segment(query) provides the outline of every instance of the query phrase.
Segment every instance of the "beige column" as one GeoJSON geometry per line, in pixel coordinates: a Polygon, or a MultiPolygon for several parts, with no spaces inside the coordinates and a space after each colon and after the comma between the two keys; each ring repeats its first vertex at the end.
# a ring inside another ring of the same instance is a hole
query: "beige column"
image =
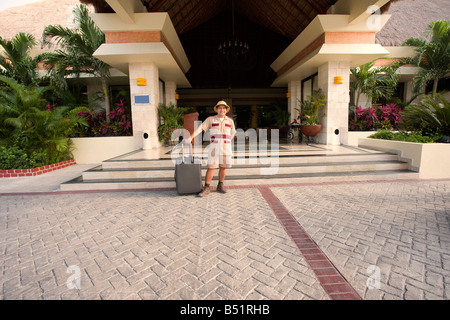
{"type": "MultiPolygon", "coordinates": [[[[413,98],[415,94],[413,89],[414,87],[414,83],[412,79],[408,81],[406,81],[404,86],[405,94],[404,99],[405,101],[409,101],[413,98]]],[[[416,100],[413,102],[416,102],[417,98],[416,100]]]]}
{"type": "Polygon", "coordinates": [[[290,114],[290,122],[294,121],[298,116],[298,111],[294,109],[299,107],[299,101],[301,101],[301,80],[293,80],[289,82],[288,87],[288,92],[290,93],[290,97],[288,99],[288,110],[290,114]]]}
{"type": "Polygon", "coordinates": [[[157,129],[158,125],[158,116],[157,109],[160,100],[159,93],[159,68],[153,63],[130,63],[129,66],[130,93],[132,102],[131,104],[133,128],[134,146],[136,150],[143,148],[143,135],[144,131],[149,131],[151,149],[162,147],[158,139],[157,129]],[[137,85],[137,79],[140,78],[146,79],[146,85],[137,85]],[[145,100],[148,96],[148,101],[145,100]]]}
{"type": "Polygon", "coordinates": [[[172,103],[176,106],[177,105],[177,101],[175,97],[177,86],[175,82],[171,81],[166,81],[165,84],[165,100],[167,105],[170,105],[168,104],[172,103]]]}
{"type": "Polygon", "coordinates": [[[349,93],[349,89],[350,67],[348,62],[328,62],[318,67],[318,85],[319,87],[327,97],[327,104],[324,111],[325,115],[320,119],[323,126],[322,130],[318,136],[319,143],[333,145],[348,144],[348,106],[350,98],[349,93]],[[343,84],[335,84],[334,79],[339,76],[343,78],[343,84]]]}

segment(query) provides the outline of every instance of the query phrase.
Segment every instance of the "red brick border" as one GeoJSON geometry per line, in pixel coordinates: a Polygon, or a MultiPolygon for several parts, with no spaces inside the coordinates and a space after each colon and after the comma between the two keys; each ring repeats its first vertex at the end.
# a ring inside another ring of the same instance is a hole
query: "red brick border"
{"type": "Polygon", "coordinates": [[[32,169],[20,169],[4,170],[0,170],[0,178],[24,177],[35,176],[39,175],[60,169],[76,164],[76,160],[69,160],[61,162],[32,169]]]}
{"type": "Polygon", "coordinates": [[[270,188],[266,186],[257,186],[258,189],[273,211],[275,215],[289,236],[296,245],[315,274],[324,290],[332,300],[363,300],[354,289],[340,273],[323,252],[301,226],[298,222],[281,202],[274,194],[270,188]]]}

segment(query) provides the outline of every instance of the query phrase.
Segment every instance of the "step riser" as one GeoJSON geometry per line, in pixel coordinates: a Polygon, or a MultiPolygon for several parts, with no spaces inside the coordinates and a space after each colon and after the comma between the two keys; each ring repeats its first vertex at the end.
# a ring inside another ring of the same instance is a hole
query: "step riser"
{"type": "MultiPolygon", "coordinates": [[[[316,173],[339,172],[371,172],[381,170],[408,170],[408,163],[378,163],[376,164],[353,164],[339,165],[317,166],[287,167],[277,167],[277,166],[261,168],[232,168],[227,170],[227,174],[237,176],[262,175],[290,174],[297,173],[316,173]]],[[[174,170],[155,170],[147,171],[143,170],[141,171],[88,171],[83,173],[83,180],[97,180],[120,179],[138,179],[161,178],[173,178],[174,174],[174,170]]],[[[202,169],[202,175],[204,176],[206,172],[206,169],[202,169]]]]}
{"type": "MultiPolygon", "coordinates": [[[[124,182],[120,183],[110,182],[94,183],[64,184],[61,185],[61,191],[81,191],[104,190],[128,190],[151,189],[175,189],[176,185],[174,181],[168,181],[166,182],[124,182]]],[[[278,178],[270,179],[270,184],[323,183],[323,177],[305,177],[303,178],[278,178]]],[[[380,176],[368,174],[369,175],[360,175],[356,177],[345,177],[339,176],[331,177],[327,177],[328,182],[352,181],[371,180],[369,181],[384,180],[387,178],[383,175],[380,176]]],[[[235,180],[227,178],[226,185],[230,187],[235,186],[258,185],[263,185],[267,184],[267,180],[263,179],[241,179],[235,180]]],[[[391,173],[388,177],[392,180],[418,179],[417,173],[391,173]]],[[[212,186],[215,187],[217,180],[216,175],[213,179],[212,186]]]]}
{"type": "MultiPolygon", "coordinates": [[[[227,185],[231,186],[264,184],[321,183],[325,181],[349,181],[390,179],[410,179],[417,178],[418,173],[408,172],[409,164],[398,161],[398,156],[394,154],[380,153],[348,153],[344,154],[328,150],[310,150],[298,152],[284,152],[280,150],[278,157],[273,157],[268,153],[268,158],[260,157],[260,154],[246,152],[240,153],[236,151],[233,167],[227,170],[227,185]]],[[[63,191],[108,190],[159,189],[176,188],[174,179],[175,165],[171,158],[170,154],[164,154],[160,160],[153,160],[145,154],[136,154],[135,158],[125,157],[128,161],[116,159],[104,161],[100,167],[83,172],[81,181],[73,181],[65,183],[60,186],[63,191]]],[[[206,173],[206,161],[202,162],[202,180],[206,173]]],[[[217,171],[212,181],[214,187],[218,177],[217,171]]]]}
{"type": "MultiPolygon", "coordinates": [[[[239,158],[234,160],[234,165],[238,166],[241,165],[258,165],[266,163],[267,164],[278,161],[279,164],[304,164],[327,163],[349,163],[357,161],[397,161],[399,156],[386,154],[387,155],[362,155],[357,157],[353,156],[334,156],[320,157],[322,156],[314,157],[286,157],[270,158],[266,159],[262,158],[246,159],[239,158]]],[[[171,160],[162,160],[158,161],[130,161],[108,162],[103,162],[102,165],[103,169],[138,169],[149,168],[168,167],[172,167],[176,164],[171,160]]],[[[204,165],[207,161],[203,161],[204,165]]]]}

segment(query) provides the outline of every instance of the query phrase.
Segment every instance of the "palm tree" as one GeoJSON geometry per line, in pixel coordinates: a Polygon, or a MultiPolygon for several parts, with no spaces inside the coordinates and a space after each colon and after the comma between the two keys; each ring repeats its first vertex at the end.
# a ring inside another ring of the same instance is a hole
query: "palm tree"
{"type": "Polygon", "coordinates": [[[373,102],[381,98],[389,98],[394,93],[398,80],[395,73],[399,66],[398,64],[393,64],[388,66],[378,67],[374,67],[375,60],[359,67],[351,69],[351,72],[354,77],[354,81],[351,82],[350,86],[356,93],[356,100],[355,105],[359,107],[359,100],[362,93],[366,94],[373,102]]]}
{"type": "Polygon", "coordinates": [[[438,20],[429,24],[427,30],[431,35],[431,40],[428,42],[418,38],[408,38],[403,44],[404,46],[416,46],[416,56],[411,59],[405,59],[405,62],[414,64],[420,67],[422,69],[414,76],[414,91],[417,93],[424,93],[426,84],[430,81],[433,81],[432,97],[435,97],[437,92],[438,80],[450,72],[450,22],[446,20],[438,20]]]}
{"type": "Polygon", "coordinates": [[[450,102],[440,94],[436,94],[435,98],[429,95],[425,96],[419,104],[412,104],[405,108],[402,114],[402,119],[403,125],[406,130],[415,130],[422,131],[422,133],[439,133],[448,136],[450,135],[450,102]]]}
{"type": "Polygon", "coordinates": [[[72,132],[80,125],[87,125],[86,120],[78,115],[79,112],[87,111],[87,108],[82,107],[71,109],[68,107],[46,108],[47,103],[43,96],[44,92],[50,87],[40,87],[31,89],[11,78],[0,75],[0,82],[2,86],[0,89],[0,144],[9,147],[17,146],[29,154],[33,152],[45,153],[47,156],[46,162],[50,163],[59,162],[63,158],[69,156],[71,151],[71,142],[67,139],[72,132]]]}
{"type": "Polygon", "coordinates": [[[78,27],[75,29],[66,28],[59,25],[54,26],[52,25],[46,27],[43,32],[44,43],[49,43],[51,39],[55,39],[56,43],[61,48],[52,53],[46,54],[44,60],[46,65],[50,66],[50,71],[55,77],[61,81],[68,76],[75,76],[78,80],[82,73],[88,73],[100,78],[103,93],[105,98],[106,116],[108,123],[110,118],[110,101],[107,81],[110,75],[109,66],[102,61],[94,57],[93,54],[101,44],[105,43],[105,37],[103,32],[97,27],[92,19],[89,15],[88,9],[83,5],[79,5],[74,10],[75,21],[78,27]]]}
{"type": "Polygon", "coordinates": [[[37,43],[33,35],[22,33],[17,33],[11,40],[7,40],[0,37],[0,45],[3,49],[4,54],[0,56],[0,74],[10,77],[27,86],[37,85],[39,82],[38,76],[36,70],[40,57],[31,57],[30,51],[37,43]]]}
{"type": "Polygon", "coordinates": [[[350,88],[355,92],[356,96],[355,107],[359,106],[360,95],[363,93],[367,95],[370,101],[375,101],[381,98],[390,98],[394,92],[398,82],[396,72],[400,65],[398,64],[393,64],[381,67],[374,67],[375,60],[356,68],[352,68],[351,71],[354,79],[350,84],[350,88]]]}

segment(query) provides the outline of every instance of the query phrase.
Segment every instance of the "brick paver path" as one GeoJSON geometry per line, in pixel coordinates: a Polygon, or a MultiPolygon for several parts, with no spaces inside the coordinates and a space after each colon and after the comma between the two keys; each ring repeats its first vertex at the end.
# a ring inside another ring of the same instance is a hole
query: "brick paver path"
{"type": "MultiPolygon", "coordinates": [[[[226,195],[214,193],[207,197],[179,196],[173,191],[82,193],[64,193],[37,195],[0,195],[0,299],[330,299],[329,293],[318,279],[319,265],[305,258],[291,234],[296,228],[286,230],[276,213],[277,209],[260,187],[231,187],[226,195]]],[[[266,186],[281,205],[298,223],[362,299],[448,299],[450,278],[450,181],[413,181],[409,182],[358,183],[276,186],[266,186]],[[380,276],[378,288],[370,289],[367,284],[378,271],[380,276]]]]}
{"type": "Polygon", "coordinates": [[[339,270],[364,299],[450,299],[450,183],[446,181],[436,182],[382,183],[361,183],[312,186],[303,187],[300,191],[297,187],[273,188],[275,193],[339,270]],[[367,285],[368,278],[375,274],[367,268],[373,265],[379,268],[380,282],[380,289],[370,290],[367,285]]]}

